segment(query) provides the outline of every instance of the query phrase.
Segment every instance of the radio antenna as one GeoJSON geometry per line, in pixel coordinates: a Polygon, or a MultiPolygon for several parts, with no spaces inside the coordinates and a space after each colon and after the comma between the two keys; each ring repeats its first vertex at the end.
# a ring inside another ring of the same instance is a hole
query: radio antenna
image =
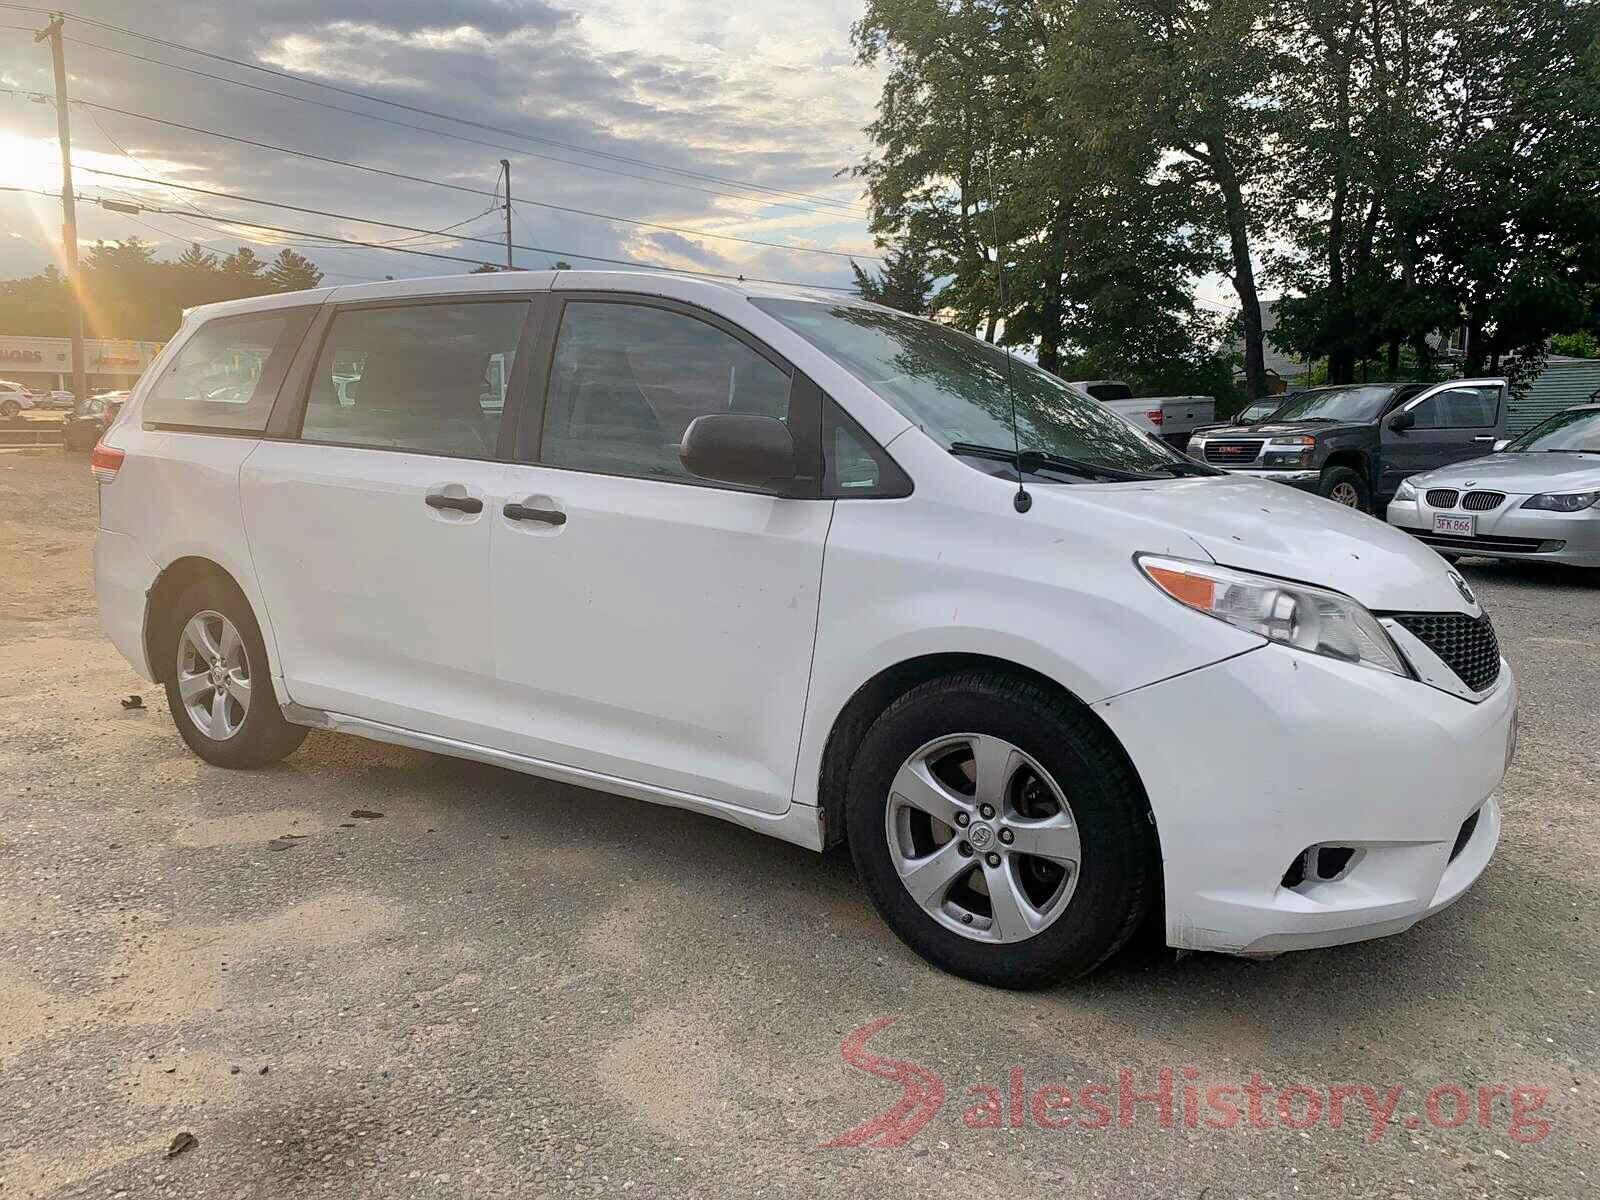
{"type": "MultiPolygon", "coordinates": [[[[1009,347],[1003,343],[1001,347],[1005,355],[1005,380],[1008,394],[1014,450],[1017,490],[1013,497],[1013,506],[1019,514],[1029,512],[1033,500],[1024,486],[1015,390],[1012,374],[1012,357],[1009,347]]],[[[1006,312],[1002,244],[1000,239],[992,169],[994,146],[993,124],[986,159],[987,186],[992,235],[995,245],[995,275],[997,311],[1002,315],[1006,312]]]]}

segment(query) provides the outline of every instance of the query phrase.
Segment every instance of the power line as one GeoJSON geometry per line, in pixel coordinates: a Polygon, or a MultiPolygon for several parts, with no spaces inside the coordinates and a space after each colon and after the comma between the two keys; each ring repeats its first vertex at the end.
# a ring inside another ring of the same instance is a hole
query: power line
{"type": "MultiPolygon", "coordinates": [[[[433,118],[595,157],[778,196],[788,196],[847,211],[860,212],[859,207],[829,197],[701,172],[578,145],[388,99],[356,89],[328,83],[292,72],[238,59],[69,12],[62,15],[95,27],[134,38],[169,49],[188,53],[306,86],[313,86],[375,104],[379,104],[433,118]]],[[[1,7],[43,14],[44,9],[5,2],[1,7]]]]}
{"type": "MultiPolygon", "coordinates": [[[[82,99],[73,99],[70,104],[91,110],[100,110],[192,133],[196,133],[325,164],[366,172],[384,177],[499,199],[499,192],[399,172],[239,136],[82,99]]],[[[684,236],[708,238],[788,251],[818,254],[855,260],[882,262],[879,256],[712,232],[532,200],[522,199],[519,203],[558,212],[676,233],[684,236]]],[[[44,95],[19,89],[0,88],[0,92],[31,97],[44,95]]]]}
{"type": "MultiPolygon", "coordinates": [[[[675,267],[513,242],[514,249],[612,265],[702,277],[849,292],[852,288],[813,282],[750,276],[741,273],[721,272],[675,267]]],[[[192,216],[226,225],[239,225],[299,237],[316,238],[338,244],[421,256],[479,266],[486,265],[485,260],[445,254],[375,241],[345,238],[316,232],[277,226],[225,214],[202,213],[195,209],[192,216]]],[[[215,192],[206,192],[219,197],[286,208],[310,214],[432,235],[441,232],[373,218],[303,208],[215,192]]],[[[141,205],[140,211],[168,215],[183,215],[177,210],[141,205]]],[[[463,236],[458,240],[484,243],[499,246],[504,243],[481,238],[463,236]]],[[[27,192],[48,196],[54,194],[35,189],[8,187],[0,190],[27,192]]],[[[111,172],[95,172],[126,178],[111,172]]]]}
{"type": "MultiPolygon", "coordinates": [[[[383,116],[176,64],[123,49],[76,38],[65,38],[72,44],[113,54],[199,77],[400,128],[490,149],[643,182],[693,191],[720,198],[767,208],[774,207],[818,215],[835,216],[839,214],[800,204],[732,194],[676,180],[661,179],[512,146],[383,116]]],[[[28,32],[27,26],[8,26],[12,28],[28,32]]]]}

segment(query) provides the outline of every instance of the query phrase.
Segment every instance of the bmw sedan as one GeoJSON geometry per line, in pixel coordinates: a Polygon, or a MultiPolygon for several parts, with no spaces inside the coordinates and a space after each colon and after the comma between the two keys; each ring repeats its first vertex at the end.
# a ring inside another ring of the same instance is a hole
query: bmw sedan
{"type": "Polygon", "coordinates": [[[1405,479],[1387,510],[1387,521],[1449,556],[1476,555],[1509,559],[1533,559],[1600,568],[1600,402],[1565,409],[1488,456],[1405,479]]]}

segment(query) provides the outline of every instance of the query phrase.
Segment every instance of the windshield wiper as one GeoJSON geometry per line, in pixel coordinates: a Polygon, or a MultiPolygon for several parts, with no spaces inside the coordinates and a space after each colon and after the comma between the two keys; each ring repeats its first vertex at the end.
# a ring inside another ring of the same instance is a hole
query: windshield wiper
{"type": "Polygon", "coordinates": [[[1196,462],[1181,461],[1156,464],[1149,470],[1165,472],[1175,476],[1209,476],[1227,474],[1222,470],[1196,462]]]}
{"type": "Polygon", "coordinates": [[[1093,479],[1097,478],[1109,481],[1148,481],[1151,476],[1030,449],[1023,450],[1019,453],[1012,449],[965,442],[954,442],[950,447],[950,453],[1012,463],[1022,472],[1032,474],[1042,467],[1093,479]]]}

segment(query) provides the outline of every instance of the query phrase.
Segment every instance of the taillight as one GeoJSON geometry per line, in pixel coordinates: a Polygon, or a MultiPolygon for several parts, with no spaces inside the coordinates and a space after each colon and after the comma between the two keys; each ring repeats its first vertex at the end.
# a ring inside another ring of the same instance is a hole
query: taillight
{"type": "Polygon", "coordinates": [[[107,446],[103,443],[97,443],[92,451],[90,461],[91,472],[100,483],[110,483],[114,480],[123,462],[125,456],[123,450],[107,446]]]}
{"type": "Polygon", "coordinates": [[[1147,410],[1146,417],[1154,426],[1160,426],[1163,424],[1164,416],[1162,409],[1147,410]]]}

